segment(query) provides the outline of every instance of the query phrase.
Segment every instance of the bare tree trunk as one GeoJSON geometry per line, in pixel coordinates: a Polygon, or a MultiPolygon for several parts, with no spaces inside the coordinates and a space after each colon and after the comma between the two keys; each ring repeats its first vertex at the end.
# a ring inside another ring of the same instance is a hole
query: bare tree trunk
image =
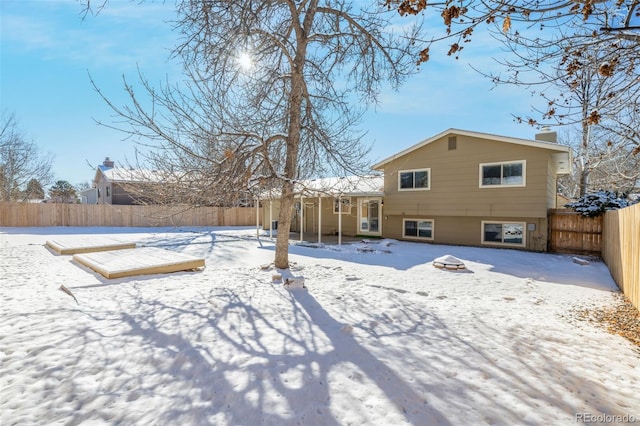
{"type": "Polygon", "coordinates": [[[589,171],[588,167],[586,167],[581,171],[580,176],[580,192],[579,196],[582,197],[587,193],[588,189],[589,175],[589,171]]]}
{"type": "Polygon", "coordinates": [[[289,112],[289,130],[286,145],[286,155],[282,193],[281,207],[279,215],[278,232],[276,242],[276,251],[274,264],[276,268],[283,269],[289,268],[288,253],[288,242],[291,223],[291,213],[294,201],[294,182],[297,177],[298,163],[298,155],[300,143],[300,137],[302,122],[302,108],[304,84],[304,68],[306,53],[306,32],[300,26],[296,26],[297,34],[296,40],[298,44],[292,66],[291,75],[291,90],[289,112]]]}
{"type": "Polygon", "coordinates": [[[587,113],[586,105],[583,105],[582,135],[581,154],[581,160],[580,183],[579,187],[580,191],[579,196],[582,197],[588,192],[588,180],[590,169],[589,149],[590,135],[590,127],[585,117],[587,113]]]}
{"type": "Polygon", "coordinates": [[[285,182],[283,186],[278,223],[278,227],[276,241],[276,249],[274,265],[276,268],[283,269],[289,268],[288,254],[289,234],[291,226],[291,213],[294,201],[293,188],[293,183],[285,182]]]}

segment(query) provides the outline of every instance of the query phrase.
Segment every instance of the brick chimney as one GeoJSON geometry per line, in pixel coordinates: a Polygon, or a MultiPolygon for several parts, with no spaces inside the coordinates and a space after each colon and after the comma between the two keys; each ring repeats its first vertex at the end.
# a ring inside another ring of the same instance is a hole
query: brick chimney
{"type": "Polygon", "coordinates": [[[540,130],[540,132],[535,135],[535,140],[545,142],[557,143],[557,134],[554,130],[553,132],[550,127],[546,126],[540,130]]]}
{"type": "Polygon", "coordinates": [[[109,157],[105,157],[105,160],[103,162],[103,166],[111,168],[113,168],[115,163],[111,160],[110,159],[109,157]]]}

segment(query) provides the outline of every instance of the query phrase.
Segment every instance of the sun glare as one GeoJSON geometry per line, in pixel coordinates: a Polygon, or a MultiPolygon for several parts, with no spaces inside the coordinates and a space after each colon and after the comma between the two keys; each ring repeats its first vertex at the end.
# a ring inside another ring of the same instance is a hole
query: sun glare
{"type": "Polygon", "coordinates": [[[242,53],[238,58],[238,62],[241,68],[245,70],[251,69],[252,65],[252,60],[249,54],[247,53],[242,53]]]}

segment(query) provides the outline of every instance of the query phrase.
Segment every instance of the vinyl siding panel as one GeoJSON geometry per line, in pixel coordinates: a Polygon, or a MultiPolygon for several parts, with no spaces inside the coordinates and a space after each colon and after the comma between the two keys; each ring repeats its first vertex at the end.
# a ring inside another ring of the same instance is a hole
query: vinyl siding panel
{"type": "Polygon", "coordinates": [[[467,136],[457,135],[456,140],[456,150],[449,150],[448,137],[444,137],[385,165],[385,215],[416,216],[462,216],[491,218],[497,217],[546,218],[549,203],[550,151],[534,147],[493,141],[467,136]],[[507,187],[479,188],[479,164],[485,163],[508,162],[526,160],[526,187],[507,187]],[[398,172],[404,170],[421,169],[431,168],[430,190],[412,191],[398,191],[398,172]]]}
{"type": "MultiPolygon", "coordinates": [[[[135,202],[135,199],[120,185],[115,183],[111,185],[111,204],[118,205],[129,205],[140,204],[135,202]]],[[[106,195],[106,188],[105,193],[106,195]]]]}
{"type": "Polygon", "coordinates": [[[549,209],[558,208],[557,201],[558,188],[557,187],[557,178],[553,172],[553,164],[550,157],[547,172],[548,173],[547,180],[547,205],[549,209]]]}

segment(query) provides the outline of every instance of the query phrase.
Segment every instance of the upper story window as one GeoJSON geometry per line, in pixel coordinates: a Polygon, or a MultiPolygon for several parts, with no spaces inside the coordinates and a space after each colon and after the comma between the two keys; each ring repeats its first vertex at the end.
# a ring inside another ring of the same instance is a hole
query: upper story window
{"type": "Polygon", "coordinates": [[[488,163],[480,164],[480,187],[520,186],[525,186],[526,182],[526,161],[523,160],[517,161],[497,163],[488,163]]]}
{"type": "Polygon", "coordinates": [[[398,190],[402,191],[411,190],[430,190],[430,169],[417,169],[415,170],[409,170],[399,171],[398,190]]]}

